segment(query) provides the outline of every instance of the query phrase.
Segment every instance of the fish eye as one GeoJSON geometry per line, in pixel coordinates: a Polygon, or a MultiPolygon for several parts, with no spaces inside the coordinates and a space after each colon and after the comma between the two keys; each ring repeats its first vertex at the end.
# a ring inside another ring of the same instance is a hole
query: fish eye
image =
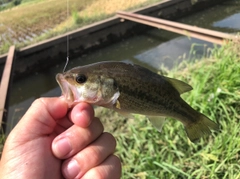
{"type": "Polygon", "coordinates": [[[80,84],[85,83],[87,79],[87,77],[83,74],[81,74],[76,77],[76,82],[80,84]]]}

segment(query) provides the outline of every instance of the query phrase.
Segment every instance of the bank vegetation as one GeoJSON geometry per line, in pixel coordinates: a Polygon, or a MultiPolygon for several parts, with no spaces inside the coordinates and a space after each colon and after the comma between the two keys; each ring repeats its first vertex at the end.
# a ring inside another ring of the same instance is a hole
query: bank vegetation
{"type": "Polygon", "coordinates": [[[122,0],[74,0],[22,0],[20,5],[15,6],[2,11],[0,11],[0,54],[6,53],[11,45],[14,45],[19,48],[53,37],[84,26],[91,23],[102,20],[115,15],[116,11],[134,9],[162,1],[163,0],[130,0],[126,1],[122,0]]]}

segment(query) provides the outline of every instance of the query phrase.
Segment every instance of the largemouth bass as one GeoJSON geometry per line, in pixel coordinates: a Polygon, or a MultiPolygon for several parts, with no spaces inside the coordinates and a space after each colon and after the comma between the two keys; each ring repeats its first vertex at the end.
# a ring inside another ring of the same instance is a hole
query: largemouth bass
{"type": "Polygon", "coordinates": [[[180,96],[183,93],[192,90],[191,86],[179,80],[159,75],[141,66],[133,64],[121,62],[100,62],[97,63],[74,68],[61,74],[60,73],[56,75],[56,79],[60,86],[63,94],[69,105],[74,105],[75,103],[84,102],[116,110],[118,112],[124,114],[141,114],[147,116],[153,125],[160,131],[166,117],[170,117],[181,121],[185,127],[187,135],[191,141],[197,140],[204,135],[211,133],[210,129],[218,130],[218,125],[212,121],[207,117],[194,109],[183,100],[180,96]]]}

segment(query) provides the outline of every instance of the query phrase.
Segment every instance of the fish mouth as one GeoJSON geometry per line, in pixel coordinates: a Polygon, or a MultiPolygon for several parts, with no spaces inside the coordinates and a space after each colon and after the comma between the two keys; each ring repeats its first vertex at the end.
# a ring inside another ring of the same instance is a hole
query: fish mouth
{"type": "Polygon", "coordinates": [[[74,100],[74,95],[72,90],[71,89],[69,84],[64,77],[64,75],[59,73],[56,76],[56,80],[60,87],[62,92],[62,96],[69,102],[73,102],[74,100]]]}

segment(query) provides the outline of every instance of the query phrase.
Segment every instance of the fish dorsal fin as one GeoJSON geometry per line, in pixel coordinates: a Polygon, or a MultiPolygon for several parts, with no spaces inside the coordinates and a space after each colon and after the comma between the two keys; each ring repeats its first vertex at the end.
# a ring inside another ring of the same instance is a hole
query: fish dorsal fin
{"type": "Polygon", "coordinates": [[[191,86],[184,82],[179,80],[167,77],[165,77],[166,80],[170,83],[171,83],[174,88],[181,94],[192,90],[193,88],[191,86]]]}
{"type": "Polygon", "coordinates": [[[165,122],[165,117],[163,116],[147,116],[147,117],[154,127],[160,132],[162,131],[162,128],[165,122]]]}

